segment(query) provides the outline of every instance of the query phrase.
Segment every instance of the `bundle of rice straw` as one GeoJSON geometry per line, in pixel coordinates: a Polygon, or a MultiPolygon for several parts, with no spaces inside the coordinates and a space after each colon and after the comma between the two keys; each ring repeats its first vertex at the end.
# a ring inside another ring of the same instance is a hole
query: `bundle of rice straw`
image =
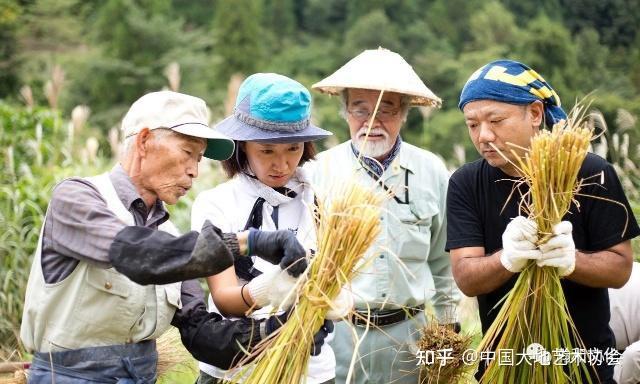
{"type": "Polygon", "coordinates": [[[464,360],[463,354],[470,348],[472,340],[470,335],[455,332],[450,326],[443,325],[432,319],[422,330],[422,335],[417,344],[418,350],[424,352],[424,361],[420,363],[418,384],[446,384],[466,382],[470,382],[472,378],[471,368],[464,360]]]}
{"type": "Polygon", "coordinates": [[[26,371],[21,369],[14,372],[13,377],[0,378],[0,384],[26,384],[28,378],[27,373],[26,371]]]}
{"type": "Polygon", "coordinates": [[[165,375],[172,372],[193,372],[195,367],[193,358],[190,353],[186,350],[182,343],[180,335],[177,329],[173,327],[157,339],[157,351],[158,355],[157,368],[157,376],[161,382],[165,375]]]}
{"type": "MultiPolygon", "coordinates": [[[[490,361],[480,383],[583,383],[583,379],[591,382],[585,362],[581,361],[564,366],[543,361],[557,348],[571,350],[584,347],[570,316],[556,267],[538,267],[534,261],[530,261],[526,268],[521,272],[513,288],[507,296],[499,313],[478,347],[478,351],[512,350],[516,353],[528,353],[530,363],[525,362],[502,365],[495,359],[490,361]]],[[[525,183],[529,185],[529,196],[523,196],[520,205],[522,210],[537,223],[539,243],[543,244],[550,238],[553,226],[561,221],[568,212],[576,194],[584,181],[577,179],[578,172],[586,155],[593,133],[584,117],[585,108],[579,104],[572,111],[567,121],[562,121],[554,125],[551,131],[542,130],[532,138],[530,147],[523,158],[519,158],[516,165],[525,183]]]]}
{"type": "Polygon", "coordinates": [[[380,206],[385,196],[356,183],[347,184],[332,190],[332,199],[319,206],[318,250],[309,267],[307,279],[297,292],[298,300],[287,322],[276,332],[275,336],[260,343],[253,352],[255,359],[255,366],[243,382],[247,384],[272,384],[287,383],[294,384],[303,381],[305,377],[314,335],[322,325],[331,300],[337,296],[343,286],[352,280],[356,265],[379,234],[380,206]]]}

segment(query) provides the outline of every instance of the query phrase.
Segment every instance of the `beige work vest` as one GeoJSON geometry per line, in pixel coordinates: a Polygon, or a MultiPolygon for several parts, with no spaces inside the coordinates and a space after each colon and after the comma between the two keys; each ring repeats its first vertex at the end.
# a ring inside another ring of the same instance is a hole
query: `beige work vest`
{"type": "MultiPolygon", "coordinates": [[[[157,338],[167,330],[176,310],[181,307],[181,283],[143,286],[135,283],[112,268],[103,269],[81,260],[72,273],[61,281],[53,284],[45,283],[41,266],[42,230],[35,254],[27,287],[20,336],[26,348],[31,351],[43,352],[130,343],[157,338]]],[[[108,208],[120,219],[128,225],[134,225],[133,216],[121,202],[107,173],[87,179],[96,187],[107,203],[108,208]]],[[[177,235],[177,228],[168,220],[158,229],[177,235]]]]}

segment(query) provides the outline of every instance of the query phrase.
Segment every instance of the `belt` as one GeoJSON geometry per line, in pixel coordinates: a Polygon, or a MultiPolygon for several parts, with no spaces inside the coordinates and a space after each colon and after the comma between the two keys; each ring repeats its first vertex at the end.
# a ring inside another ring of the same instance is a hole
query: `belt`
{"type": "Polygon", "coordinates": [[[370,312],[356,310],[356,314],[351,316],[351,322],[357,326],[364,326],[368,325],[381,327],[397,323],[409,319],[424,310],[424,304],[416,307],[406,307],[399,309],[389,310],[371,309],[370,312]]]}

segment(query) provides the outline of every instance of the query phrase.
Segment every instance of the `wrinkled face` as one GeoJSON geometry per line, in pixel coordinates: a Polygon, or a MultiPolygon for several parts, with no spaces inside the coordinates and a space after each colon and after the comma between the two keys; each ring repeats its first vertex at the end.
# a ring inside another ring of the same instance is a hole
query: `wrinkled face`
{"type": "Polygon", "coordinates": [[[463,110],[470,137],[474,145],[482,157],[491,165],[500,169],[509,175],[517,176],[518,172],[510,162],[516,162],[516,156],[510,150],[514,150],[518,156],[522,156],[530,144],[531,138],[538,132],[543,116],[543,103],[537,102],[527,105],[517,105],[489,100],[480,100],[468,103],[463,110]],[[508,161],[493,148],[492,144],[506,157],[508,161]]]}
{"type": "Polygon", "coordinates": [[[348,93],[346,109],[351,138],[354,144],[364,155],[381,160],[389,153],[395,143],[402,125],[404,117],[401,110],[401,94],[390,92],[384,93],[368,137],[365,144],[365,136],[367,132],[371,114],[375,108],[380,92],[376,90],[348,89],[348,93]]]}
{"type": "Polygon", "coordinates": [[[149,133],[152,137],[145,142],[141,163],[140,178],[143,188],[156,196],[160,200],[168,204],[174,204],[190,190],[193,181],[198,175],[198,164],[202,157],[207,144],[204,139],[187,136],[176,132],[169,132],[161,133],[153,130],[149,133]]]}
{"type": "Polygon", "coordinates": [[[304,143],[272,144],[249,141],[241,144],[246,155],[249,166],[259,181],[268,186],[273,188],[282,187],[290,180],[299,164],[304,151],[304,143]]]}

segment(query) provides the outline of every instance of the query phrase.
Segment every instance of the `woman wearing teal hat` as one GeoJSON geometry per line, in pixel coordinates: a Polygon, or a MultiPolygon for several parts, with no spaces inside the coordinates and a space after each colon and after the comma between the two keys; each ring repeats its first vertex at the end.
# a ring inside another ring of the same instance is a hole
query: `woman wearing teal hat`
{"type": "MultiPolygon", "coordinates": [[[[300,166],[316,154],[312,141],[327,137],[332,134],[310,123],[311,96],[306,88],[296,81],[277,74],[259,73],[248,77],[241,85],[233,114],[218,124],[215,129],[233,139],[237,144],[233,156],[221,164],[230,180],[199,195],[192,207],[192,229],[200,228],[206,219],[225,231],[234,232],[255,229],[287,229],[295,233],[298,241],[311,251],[316,247],[315,223],[312,211],[314,196],[305,173],[300,166]]],[[[234,266],[207,279],[211,292],[210,309],[229,317],[240,316],[253,307],[258,307],[251,315],[258,318],[266,316],[276,307],[286,310],[292,302],[280,304],[297,282],[296,278],[302,271],[288,269],[284,271],[277,266],[262,262],[259,258],[238,258],[234,266]]],[[[315,348],[310,359],[306,383],[332,383],[335,376],[335,357],[330,347],[325,342],[322,348],[315,348]]],[[[201,373],[198,383],[215,383],[224,380],[238,380],[238,370],[222,370],[200,362],[201,373]]],[[[345,291],[334,303],[339,310],[329,314],[327,318],[339,318],[345,316],[352,306],[350,297],[345,291]]],[[[329,334],[333,328],[332,321],[325,321],[324,331],[329,334]]]]}

